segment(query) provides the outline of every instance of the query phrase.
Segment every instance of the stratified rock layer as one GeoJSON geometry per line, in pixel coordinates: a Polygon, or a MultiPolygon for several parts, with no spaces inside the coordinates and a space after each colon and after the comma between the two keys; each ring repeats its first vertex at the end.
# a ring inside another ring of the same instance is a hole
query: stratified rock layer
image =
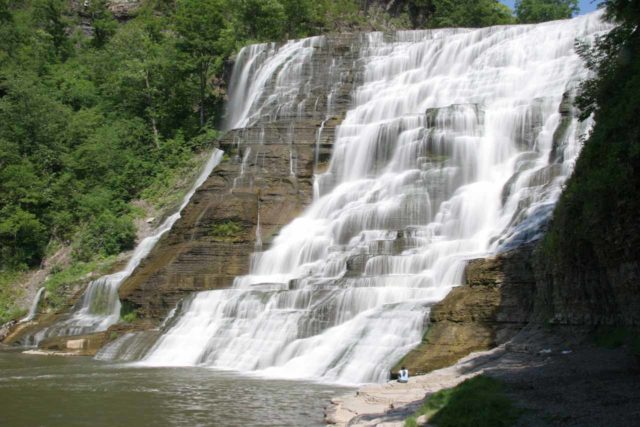
{"type": "Polygon", "coordinates": [[[465,285],[453,289],[444,300],[434,306],[430,313],[428,329],[421,344],[404,357],[395,369],[404,364],[413,373],[420,374],[451,365],[461,358],[475,351],[487,350],[507,341],[525,326],[532,312],[535,290],[535,279],[531,262],[531,247],[526,247],[489,258],[472,260],[467,266],[465,272],[466,276],[465,285]]]}
{"type": "MultiPolygon", "coordinates": [[[[197,191],[179,220],[118,291],[124,306],[136,310],[140,318],[162,319],[186,294],[196,291],[226,288],[232,285],[235,277],[249,273],[250,255],[255,250],[266,249],[281,227],[296,218],[313,199],[314,174],[325,169],[330,156],[336,126],[340,123],[349,105],[349,96],[359,68],[353,64],[358,44],[354,42],[356,35],[343,35],[328,38],[326,43],[316,47],[311,62],[304,70],[315,83],[301,91],[301,100],[317,99],[315,103],[301,102],[302,108],[293,116],[274,115],[261,117],[248,127],[229,131],[216,145],[225,152],[224,160],[197,191]],[[340,77],[339,81],[329,81],[330,76],[318,78],[317,71],[331,66],[340,77]],[[326,102],[330,86],[333,96],[331,106],[326,102]]],[[[267,85],[266,94],[276,84],[272,82],[267,85]]]]}

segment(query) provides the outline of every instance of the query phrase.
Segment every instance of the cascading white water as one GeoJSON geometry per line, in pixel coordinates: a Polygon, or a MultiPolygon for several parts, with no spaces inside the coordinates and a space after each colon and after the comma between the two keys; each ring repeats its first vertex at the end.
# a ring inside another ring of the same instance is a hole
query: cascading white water
{"type": "Polygon", "coordinates": [[[34,319],[38,308],[41,297],[45,290],[45,289],[46,288],[42,287],[37,291],[33,301],[28,312],[27,316],[19,320],[19,323],[22,323],[30,321],[34,319]]]}
{"type": "MultiPolygon", "coordinates": [[[[267,376],[317,379],[348,384],[386,380],[390,366],[421,340],[429,307],[461,282],[465,262],[535,238],[558,196],[579,151],[579,139],[590,127],[569,115],[565,133],[557,131],[563,119],[558,111],[564,96],[588,75],[573,48],[575,38],[588,39],[608,29],[597,13],[570,20],[523,26],[506,26],[472,30],[401,31],[390,38],[378,33],[368,34],[361,50],[365,81],[354,91],[354,106],[337,130],[330,170],[316,178],[316,199],[304,214],[285,227],[267,251],[253,254],[251,274],[236,279],[232,289],[198,293],[185,302],[181,316],[140,363],[153,366],[183,366],[198,365],[255,372],[267,376]],[[550,155],[553,149],[563,151],[559,161],[550,155]]],[[[244,126],[265,110],[260,102],[273,103],[264,85],[256,89],[258,82],[291,78],[286,67],[255,67],[257,61],[282,63],[311,53],[296,51],[313,42],[298,40],[266,55],[266,47],[250,47],[241,52],[235,82],[257,82],[234,90],[243,97],[230,103],[235,126],[244,126]]]]}
{"type": "MultiPolygon", "coordinates": [[[[227,129],[241,128],[265,116],[273,120],[279,117],[289,117],[294,116],[303,108],[304,102],[298,104],[298,97],[305,91],[304,87],[298,84],[304,71],[304,67],[312,56],[316,47],[321,46],[325,43],[325,37],[320,36],[299,40],[290,41],[280,48],[274,43],[257,44],[249,46],[241,50],[237,57],[233,75],[230,84],[230,100],[228,106],[227,129]]],[[[302,96],[303,100],[307,97],[302,96]]]]}
{"type": "Polygon", "coordinates": [[[182,202],[176,212],[167,218],[152,234],[141,241],[136,247],[125,268],[118,272],[100,277],[89,284],[80,302],[70,317],[38,332],[33,336],[29,343],[36,345],[46,337],[76,335],[103,331],[119,321],[121,306],[118,295],[118,289],[140,263],[150,252],[161,237],[172,228],[173,224],[181,217],[182,210],[186,207],[194,193],[204,182],[222,159],[224,153],[216,148],[210,156],[191,189],[184,197],[182,202]]]}

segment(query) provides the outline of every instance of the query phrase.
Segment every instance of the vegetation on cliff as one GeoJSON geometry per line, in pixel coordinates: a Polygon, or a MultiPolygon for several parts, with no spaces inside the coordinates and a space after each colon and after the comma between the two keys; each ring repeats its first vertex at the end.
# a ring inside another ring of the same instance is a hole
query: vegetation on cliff
{"type": "Polygon", "coordinates": [[[638,250],[640,243],[640,200],[637,196],[640,185],[640,102],[640,33],[637,26],[640,21],[640,3],[635,0],[607,0],[606,5],[606,17],[619,25],[613,31],[598,40],[594,47],[580,46],[588,66],[595,72],[595,77],[584,84],[578,102],[583,118],[593,115],[595,126],[584,147],[573,174],[556,208],[552,225],[543,242],[540,260],[548,279],[555,283],[552,292],[561,292],[569,285],[581,289],[573,302],[587,305],[592,320],[602,322],[629,323],[638,322],[637,311],[633,304],[637,302],[638,250]]]}

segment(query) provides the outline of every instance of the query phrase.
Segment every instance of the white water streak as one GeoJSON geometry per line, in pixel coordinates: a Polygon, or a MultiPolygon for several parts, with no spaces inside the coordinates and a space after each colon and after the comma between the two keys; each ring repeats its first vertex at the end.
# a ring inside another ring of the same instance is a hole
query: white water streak
{"type": "Polygon", "coordinates": [[[34,319],[36,315],[40,300],[46,288],[42,287],[38,289],[38,290],[31,305],[27,315],[24,318],[20,319],[19,323],[22,323],[30,321],[34,319]]]}

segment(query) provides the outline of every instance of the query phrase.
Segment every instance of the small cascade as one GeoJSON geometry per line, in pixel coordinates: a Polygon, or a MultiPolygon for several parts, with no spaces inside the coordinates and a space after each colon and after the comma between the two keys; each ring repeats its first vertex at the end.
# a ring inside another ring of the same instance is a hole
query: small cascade
{"type": "Polygon", "coordinates": [[[262,239],[262,234],[260,216],[260,207],[258,203],[258,207],[257,222],[255,234],[256,238],[255,245],[255,252],[259,252],[262,251],[263,242],[262,239]]]}
{"type": "Polygon", "coordinates": [[[45,287],[41,287],[37,291],[33,301],[28,312],[27,316],[19,320],[19,323],[29,322],[35,318],[41,297],[45,291],[45,287]]]}
{"type": "Polygon", "coordinates": [[[320,147],[322,135],[325,125],[328,120],[329,119],[326,119],[322,121],[320,126],[317,132],[315,148],[314,165],[314,171],[317,171],[319,161],[320,151],[320,147]]]}
{"type": "MultiPolygon", "coordinates": [[[[234,178],[233,183],[232,191],[240,186],[244,184],[245,177],[245,173],[248,163],[251,152],[251,147],[247,147],[244,152],[241,163],[240,174],[238,177],[234,178]]],[[[239,152],[239,146],[238,144],[238,154],[239,152]]]]}
{"type": "Polygon", "coordinates": [[[118,296],[118,289],[140,263],[149,253],[158,241],[174,224],[181,217],[181,213],[195,192],[204,182],[222,159],[223,152],[216,149],[212,153],[189,192],[185,196],[181,204],[175,213],[170,216],[155,230],[151,236],[145,238],[138,244],[124,269],[115,273],[100,277],[89,284],[82,298],[68,318],[62,320],[26,339],[28,345],[36,345],[45,338],[59,336],[77,335],[103,331],[119,321],[121,305],[118,296]]]}
{"type": "MultiPolygon", "coordinates": [[[[356,63],[363,68],[351,91],[352,106],[336,133],[329,170],[316,176],[313,202],[303,214],[282,229],[266,251],[253,254],[250,274],[236,278],[231,289],[202,292],[186,300],[177,317],[139,363],[148,366],[202,366],[253,372],[267,377],[304,378],[341,383],[381,382],[387,379],[389,367],[421,341],[431,307],[461,282],[466,261],[535,240],[546,222],[579,153],[580,139],[590,130],[590,122],[580,123],[574,115],[562,116],[560,106],[588,74],[574,48],[575,39],[590,40],[609,29],[597,13],[570,20],[528,25],[398,32],[393,34],[372,33],[363,36],[356,63]],[[561,137],[556,130],[567,129],[561,137]]],[[[292,41],[283,46],[259,45],[243,49],[234,68],[229,115],[231,127],[242,127],[263,120],[283,119],[301,115],[300,98],[314,86],[300,79],[300,67],[313,61],[313,45],[326,46],[325,38],[292,41]]],[[[338,93],[326,86],[329,111],[338,93]]],[[[310,110],[317,113],[316,96],[307,95],[310,110]]],[[[294,155],[290,149],[290,170],[294,174],[294,155]]]]}

